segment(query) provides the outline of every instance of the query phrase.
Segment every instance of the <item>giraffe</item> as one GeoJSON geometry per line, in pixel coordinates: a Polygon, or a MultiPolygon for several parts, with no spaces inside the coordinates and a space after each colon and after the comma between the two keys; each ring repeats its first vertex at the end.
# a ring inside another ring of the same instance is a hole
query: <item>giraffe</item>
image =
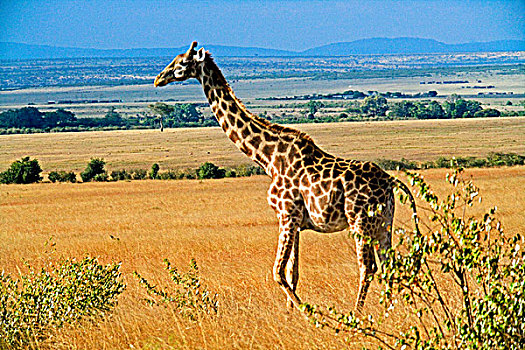
{"type": "Polygon", "coordinates": [[[244,153],[263,168],[272,180],[267,193],[268,204],[275,211],[279,224],[279,240],[272,276],[286,295],[288,308],[300,308],[301,300],[296,293],[299,276],[299,231],[308,229],[323,233],[330,233],[348,229],[354,234],[359,272],[359,283],[356,310],[362,309],[372,277],[377,270],[376,259],[374,253],[374,244],[378,243],[381,250],[377,253],[381,262],[385,260],[385,251],[391,247],[391,234],[394,211],[394,188],[400,188],[409,197],[417,231],[417,217],[414,199],[407,186],[381,169],[375,163],[339,158],[320,149],[308,135],[295,129],[273,123],[250,113],[234,93],[209,53],[202,48],[195,50],[198,42],[193,42],[187,52],[179,55],[155,78],[155,87],[164,86],[172,82],[195,78],[201,83],[204,93],[219,124],[230,140],[244,153]]]}

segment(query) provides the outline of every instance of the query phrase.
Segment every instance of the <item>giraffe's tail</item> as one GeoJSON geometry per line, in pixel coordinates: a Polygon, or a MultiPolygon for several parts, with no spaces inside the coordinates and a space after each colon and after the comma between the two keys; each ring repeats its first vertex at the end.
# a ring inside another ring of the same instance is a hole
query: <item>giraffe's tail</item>
{"type": "Polygon", "coordinates": [[[392,177],[394,184],[405,193],[410,201],[410,206],[413,212],[412,216],[414,220],[416,234],[419,235],[420,233],[419,226],[418,228],[419,219],[417,214],[416,205],[415,199],[410,190],[403,182],[398,179],[394,177],[392,177]]]}

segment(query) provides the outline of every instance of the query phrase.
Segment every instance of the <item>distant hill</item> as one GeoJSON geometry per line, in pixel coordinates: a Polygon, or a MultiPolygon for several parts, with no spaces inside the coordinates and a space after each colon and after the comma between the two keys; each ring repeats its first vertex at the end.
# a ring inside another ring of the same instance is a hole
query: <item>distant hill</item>
{"type": "MultiPolygon", "coordinates": [[[[149,57],[158,57],[167,56],[171,57],[187,50],[189,46],[170,48],[148,48],[126,49],[101,49],[79,48],[57,47],[42,45],[35,45],[7,42],[0,42],[0,59],[52,59],[59,58],[112,57],[120,58],[149,57]]],[[[280,50],[249,47],[221,46],[222,45],[205,45],[206,49],[211,51],[215,56],[284,56],[297,55],[297,53],[280,50]]]]}
{"type": "Polygon", "coordinates": [[[368,54],[418,54],[441,53],[474,52],[520,51],[525,51],[525,41],[513,40],[482,42],[458,44],[446,44],[432,39],[410,38],[397,38],[393,39],[385,38],[372,38],[347,42],[335,43],[313,48],[302,52],[301,55],[324,56],[338,56],[368,54]]]}
{"type": "MultiPolygon", "coordinates": [[[[525,41],[513,40],[456,44],[446,44],[432,39],[410,38],[373,38],[348,42],[334,43],[309,49],[302,52],[251,47],[245,47],[214,45],[202,45],[208,50],[218,57],[246,56],[250,57],[257,56],[339,56],[369,54],[414,54],[470,52],[521,51],[525,51],[525,41]]],[[[186,50],[187,46],[172,48],[105,49],[56,47],[45,45],[35,45],[7,42],[0,42],[0,59],[43,59],[66,58],[108,57],[156,57],[167,56],[171,57],[186,50]]]]}

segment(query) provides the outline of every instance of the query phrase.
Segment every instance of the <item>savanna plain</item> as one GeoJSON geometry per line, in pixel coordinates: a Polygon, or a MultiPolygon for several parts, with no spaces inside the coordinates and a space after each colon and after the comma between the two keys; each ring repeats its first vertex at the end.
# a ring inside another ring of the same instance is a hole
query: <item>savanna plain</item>
{"type": "MultiPolygon", "coordinates": [[[[68,349],[207,349],[333,349],[372,346],[366,338],[337,335],[332,331],[315,328],[298,312],[286,313],[285,297],[272,278],[273,260],[277,245],[278,227],[276,217],[266,203],[266,192],[270,179],[263,175],[246,178],[166,181],[152,180],[101,183],[0,185],[0,266],[7,272],[16,274],[24,270],[24,260],[38,268],[67,257],[95,256],[103,263],[122,262],[123,278],[127,286],[113,312],[104,319],[63,328],[41,344],[41,348],[68,349]],[[136,271],[156,285],[169,286],[169,277],[162,266],[166,258],[183,272],[193,257],[200,267],[201,282],[219,297],[218,315],[200,315],[194,323],[168,307],[150,306],[144,300],[148,296],[132,273],[136,271]]],[[[182,167],[192,168],[207,160],[224,167],[247,162],[218,128],[157,131],[126,131],[24,135],[4,135],[0,137],[0,164],[3,169],[16,158],[26,154],[39,159],[44,170],[81,170],[92,156],[103,157],[109,169],[137,167],[147,168],[157,161],[163,169],[182,167]]],[[[310,134],[327,151],[353,159],[386,159],[434,160],[440,156],[486,156],[490,151],[525,153],[525,120],[521,118],[321,124],[297,126],[310,134]]],[[[356,299],[359,273],[357,268],[353,238],[344,233],[324,235],[305,230],[301,235],[299,296],[308,302],[351,311],[356,299]]],[[[470,214],[477,215],[496,205],[505,230],[509,233],[525,232],[525,167],[520,166],[467,170],[464,175],[480,187],[483,200],[470,214]]],[[[430,169],[421,172],[439,195],[448,193],[444,180],[447,169],[430,169]]],[[[364,309],[364,313],[376,315],[382,312],[378,302],[381,286],[373,281],[364,309]]],[[[395,227],[411,227],[410,207],[397,203],[395,227]]],[[[394,332],[413,321],[399,309],[385,325],[394,332]]],[[[392,173],[407,182],[402,172],[392,173]]],[[[425,211],[420,211],[421,216],[425,221],[425,211]]]]}
{"type": "MultiPolygon", "coordinates": [[[[88,320],[58,330],[33,348],[48,349],[329,349],[378,347],[367,338],[316,328],[297,311],[287,312],[284,295],[273,280],[272,269],[278,241],[278,221],[265,200],[270,179],[265,176],[211,180],[153,180],[79,183],[42,183],[26,185],[0,185],[0,269],[15,276],[27,272],[26,261],[37,269],[68,258],[97,257],[102,264],[120,262],[125,288],[114,310],[102,319],[88,320]],[[184,273],[193,257],[198,263],[202,286],[218,296],[218,314],[198,314],[195,322],[181,316],[174,308],[150,305],[144,301],[150,298],[133,273],[137,272],[151,283],[166,289],[172,284],[162,262],[165,258],[184,273]]],[[[452,94],[458,94],[504,112],[523,111],[523,53],[499,54],[448,55],[333,58],[324,60],[243,58],[217,59],[237,94],[252,112],[276,116],[286,113],[300,114],[296,100],[282,100],[286,96],[339,93],[346,90],[415,93],[437,90],[437,101],[442,102],[452,94]],[[462,67],[447,67],[453,58],[462,67]],[[454,84],[434,84],[454,80],[454,84]]],[[[62,107],[80,116],[103,116],[111,106],[128,118],[145,112],[153,102],[205,103],[201,89],[197,84],[175,85],[155,90],[150,81],[172,58],[138,60],[69,60],[3,62],[0,97],[0,111],[31,105],[48,112],[62,107]]],[[[251,163],[225,136],[220,127],[155,130],[133,130],[0,135],[0,170],[4,170],[15,160],[27,156],[38,159],[45,177],[52,170],[82,171],[92,156],[105,159],[107,171],[123,169],[148,169],[157,162],[161,171],[194,169],[208,161],[224,168],[251,163]]],[[[444,157],[485,157],[492,152],[525,154],[525,117],[440,120],[416,120],[292,125],[310,135],[322,149],[342,157],[361,160],[400,159],[422,162],[444,157]]],[[[325,235],[306,231],[301,233],[298,294],[305,302],[352,311],[357,294],[359,276],[353,239],[345,232],[325,235]]],[[[525,232],[525,166],[467,169],[464,176],[479,186],[483,200],[466,215],[480,215],[494,205],[508,235],[525,232]]],[[[446,168],[420,171],[439,196],[451,193],[445,182],[446,168]]],[[[392,334],[418,321],[398,307],[384,325],[392,334]]],[[[377,317],[385,310],[378,303],[382,286],[373,281],[363,312],[377,317]]],[[[411,209],[397,202],[394,226],[411,229],[411,209]]],[[[457,293],[446,291],[444,295],[451,305],[461,306],[457,293]]],[[[341,107],[326,107],[321,113],[341,114],[341,107]]],[[[428,223],[426,210],[418,208],[424,225],[428,223]]],[[[402,172],[391,173],[408,183],[402,172]]],[[[198,107],[208,116],[209,108],[198,107]]],[[[327,101],[336,106],[341,100],[327,101]]]]}

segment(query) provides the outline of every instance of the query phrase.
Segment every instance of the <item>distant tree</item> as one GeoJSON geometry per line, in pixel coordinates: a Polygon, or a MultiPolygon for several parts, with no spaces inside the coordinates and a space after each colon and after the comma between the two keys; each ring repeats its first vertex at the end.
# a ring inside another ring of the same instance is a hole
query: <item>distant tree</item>
{"type": "Polygon", "coordinates": [[[85,170],[80,174],[83,182],[88,182],[93,180],[98,175],[100,175],[99,178],[102,178],[102,174],[106,174],[107,176],[105,169],[104,170],[105,164],[106,164],[104,160],[100,158],[92,158],[88,164],[85,170]]]}
{"type": "Polygon", "coordinates": [[[152,179],[157,179],[158,177],[158,173],[160,169],[160,166],[156,163],[154,163],[151,168],[149,175],[149,178],[152,179]]]}
{"type": "Polygon", "coordinates": [[[197,169],[196,174],[198,179],[215,179],[224,178],[225,176],[225,170],[218,167],[212,163],[211,162],[207,162],[203,164],[197,169]]]}
{"type": "Polygon", "coordinates": [[[104,117],[101,121],[104,127],[105,126],[120,126],[125,125],[125,120],[121,117],[120,113],[116,111],[115,107],[111,107],[104,117]]]}
{"type": "Polygon", "coordinates": [[[488,109],[483,109],[476,112],[475,111],[474,117],[499,117],[501,116],[501,112],[500,111],[495,109],[487,108],[488,109]]]}
{"type": "Polygon", "coordinates": [[[155,114],[163,117],[167,117],[172,113],[174,112],[174,107],[166,104],[165,103],[157,102],[157,103],[149,105],[148,108],[155,114]]]}
{"type": "Polygon", "coordinates": [[[361,106],[361,112],[366,115],[371,116],[384,116],[388,108],[387,99],[379,95],[375,94],[373,96],[369,96],[365,98],[361,106]]]}
{"type": "Polygon", "coordinates": [[[42,180],[40,174],[42,170],[37,160],[36,159],[30,160],[30,157],[25,157],[12,163],[9,169],[1,173],[0,174],[0,183],[11,184],[11,183],[20,184],[25,184],[37,182],[42,180]]]}
{"type": "Polygon", "coordinates": [[[175,111],[176,119],[181,122],[198,122],[202,118],[202,114],[198,111],[195,105],[196,104],[178,104],[176,105],[175,106],[175,111]]]}
{"type": "Polygon", "coordinates": [[[445,113],[441,105],[436,101],[431,101],[427,107],[429,119],[441,119],[444,117],[445,113]]]}
{"type": "Polygon", "coordinates": [[[318,101],[310,100],[309,102],[305,104],[305,106],[307,110],[307,118],[310,119],[314,118],[315,113],[319,111],[319,109],[324,107],[324,105],[322,102],[318,101]]]}
{"type": "Polygon", "coordinates": [[[455,98],[445,101],[443,105],[446,117],[449,118],[467,118],[474,117],[474,114],[482,109],[481,105],[478,101],[466,100],[459,97],[453,97],[455,98]]]}
{"type": "Polygon", "coordinates": [[[9,128],[42,128],[44,125],[43,113],[40,112],[37,108],[33,107],[25,107],[18,109],[10,110],[0,113],[0,127],[9,128]]]}
{"type": "Polygon", "coordinates": [[[59,109],[52,112],[46,112],[44,115],[44,123],[46,127],[67,126],[71,126],[76,124],[77,120],[76,116],[71,112],[63,109],[59,109]]]}
{"type": "Polygon", "coordinates": [[[189,123],[198,123],[202,121],[203,117],[201,112],[197,108],[195,104],[182,104],[168,105],[164,103],[156,103],[148,106],[155,116],[161,121],[161,125],[165,125],[168,127],[175,127],[189,123]]]}
{"type": "Polygon", "coordinates": [[[409,119],[414,118],[416,117],[416,113],[417,107],[413,102],[409,101],[400,101],[402,102],[395,103],[392,105],[391,110],[389,116],[395,119],[409,119]]]}
{"type": "Polygon", "coordinates": [[[432,119],[432,117],[429,109],[426,103],[422,102],[417,102],[416,105],[415,115],[417,119],[432,119]]]}

